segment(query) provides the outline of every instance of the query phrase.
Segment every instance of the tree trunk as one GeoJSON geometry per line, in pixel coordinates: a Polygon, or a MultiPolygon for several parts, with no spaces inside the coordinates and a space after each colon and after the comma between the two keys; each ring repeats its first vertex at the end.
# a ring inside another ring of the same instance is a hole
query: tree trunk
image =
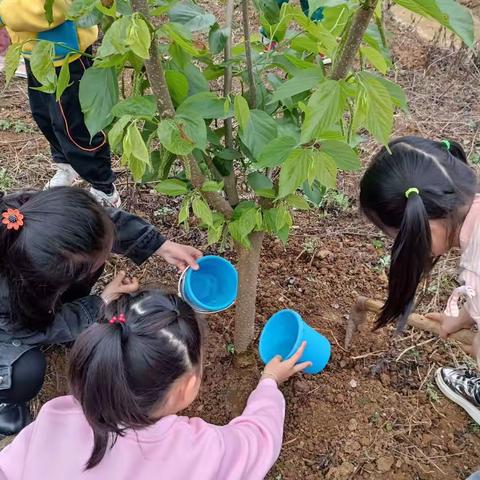
{"type": "Polygon", "coordinates": [[[239,290],[235,313],[235,323],[234,342],[235,352],[240,355],[247,350],[253,339],[256,308],[256,301],[258,277],[260,257],[264,236],[264,232],[255,232],[250,235],[251,248],[249,249],[239,246],[237,250],[239,255],[238,267],[239,279],[239,290]]]}
{"type": "Polygon", "coordinates": [[[331,76],[332,80],[339,80],[346,77],[352,66],[362,41],[364,33],[367,29],[376,7],[378,0],[366,0],[359,8],[356,14],[348,34],[348,37],[340,53],[338,59],[335,63],[331,76]]]}
{"type": "Polygon", "coordinates": [[[244,40],[246,59],[247,72],[249,81],[249,92],[250,100],[249,105],[251,109],[255,109],[257,100],[256,85],[254,72],[253,70],[252,53],[250,41],[250,36],[249,13],[248,8],[249,4],[248,0],[242,0],[242,15],[244,36],[244,40]]]}

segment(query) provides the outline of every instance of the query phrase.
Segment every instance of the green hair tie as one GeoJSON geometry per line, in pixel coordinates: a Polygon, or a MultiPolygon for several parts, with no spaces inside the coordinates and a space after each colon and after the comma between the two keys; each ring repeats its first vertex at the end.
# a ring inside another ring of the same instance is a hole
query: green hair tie
{"type": "Polygon", "coordinates": [[[414,187],[407,189],[405,192],[405,196],[407,199],[409,198],[411,194],[415,193],[415,194],[419,195],[419,189],[415,187],[414,187]]]}
{"type": "Polygon", "coordinates": [[[440,142],[446,147],[447,151],[450,151],[451,147],[451,145],[450,141],[449,141],[445,139],[440,142]]]}

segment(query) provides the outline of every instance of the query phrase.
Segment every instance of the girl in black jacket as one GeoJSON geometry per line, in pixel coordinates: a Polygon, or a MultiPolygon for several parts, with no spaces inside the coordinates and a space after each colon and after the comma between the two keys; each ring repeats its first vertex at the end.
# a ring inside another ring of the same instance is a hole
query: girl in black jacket
{"type": "Polygon", "coordinates": [[[56,344],[72,342],[88,325],[96,321],[104,307],[119,294],[136,290],[136,282],[128,282],[123,273],[111,283],[100,296],[90,294],[91,289],[102,273],[106,259],[111,252],[125,255],[138,265],[155,254],[181,269],[191,266],[197,269],[196,261],[202,254],[196,249],[166,240],[152,225],[136,216],[120,210],[104,209],[86,192],[72,187],[59,187],[40,192],[31,191],[8,195],[0,194],[0,435],[15,434],[28,423],[30,418],[27,402],[37,395],[43,383],[45,371],[45,357],[38,347],[42,344],[56,344]]]}

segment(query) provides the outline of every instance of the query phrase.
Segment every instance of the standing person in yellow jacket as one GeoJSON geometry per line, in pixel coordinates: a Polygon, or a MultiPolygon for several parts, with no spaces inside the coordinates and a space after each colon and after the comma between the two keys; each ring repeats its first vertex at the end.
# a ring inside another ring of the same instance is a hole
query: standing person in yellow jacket
{"type": "Polygon", "coordinates": [[[79,101],[79,83],[86,69],[92,65],[91,56],[91,47],[98,37],[98,27],[82,28],[66,18],[67,9],[71,0],[53,0],[53,22],[49,24],[44,13],[44,0],[0,0],[0,27],[5,26],[13,43],[23,44],[23,53],[26,63],[28,78],[28,93],[33,117],[38,126],[49,142],[57,171],[45,187],[73,185],[79,176],[91,185],[91,192],[102,204],[119,208],[121,201],[119,195],[114,185],[115,175],[111,167],[111,156],[106,136],[102,131],[91,138],[84,121],[79,101]],[[45,93],[32,88],[41,86],[32,73],[29,60],[37,39],[55,42],[55,66],[58,72],[67,54],[70,68],[71,84],[63,93],[61,99],[57,102],[54,94],[45,93]]]}

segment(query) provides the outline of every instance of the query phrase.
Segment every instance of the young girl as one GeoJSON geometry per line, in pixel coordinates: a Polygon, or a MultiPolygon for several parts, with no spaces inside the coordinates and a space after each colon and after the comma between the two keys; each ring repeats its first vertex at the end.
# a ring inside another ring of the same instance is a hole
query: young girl
{"type": "MultiPolygon", "coordinates": [[[[404,137],[395,140],[377,154],[361,180],[360,202],[362,210],[370,220],[388,235],[395,239],[392,250],[387,300],[376,324],[378,328],[396,320],[399,329],[403,327],[412,308],[417,287],[420,281],[431,269],[436,258],[457,246],[461,249],[461,281],[464,285],[454,291],[443,314],[431,314],[430,318],[441,321],[441,332],[444,337],[462,328],[480,324],[480,197],[475,172],[468,166],[465,152],[458,143],[451,141],[437,142],[416,137],[404,137]],[[468,298],[462,310],[458,307],[457,301],[462,294],[468,298]]],[[[465,409],[476,421],[480,423],[480,377],[476,373],[463,369],[442,368],[437,371],[437,382],[442,392],[465,409]]],[[[472,351],[480,362],[480,339],[477,333],[472,351]]]]}
{"type": "Polygon", "coordinates": [[[262,480],[277,458],[281,448],[284,418],[284,399],[277,385],[308,366],[309,362],[296,365],[306,344],[289,360],[283,362],[278,356],[268,364],[242,415],[223,427],[209,424],[199,418],[176,416],[196,399],[201,384],[203,348],[202,330],[191,308],[176,295],[166,295],[157,290],[146,290],[136,294],[124,296],[108,307],[105,321],[93,325],[79,336],[71,353],[69,374],[72,396],[59,397],[44,405],[35,421],[21,432],[12,443],[0,453],[0,473],[10,480],[117,479],[137,479],[262,480]]]}
{"type": "Polygon", "coordinates": [[[182,269],[189,265],[196,267],[196,259],[202,255],[196,249],[167,241],[150,223],[123,211],[103,208],[87,192],[69,187],[59,187],[41,192],[25,192],[8,195],[0,194],[0,403],[0,434],[6,435],[16,433],[29,422],[29,414],[26,402],[36,396],[42,385],[45,371],[45,360],[37,345],[72,342],[82,330],[95,321],[100,311],[118,293],[131,290],[136,285],[124,284],[122,277],[100,296],[90,294],[91,289],[101,275],[106,260],[111,251],[127,256],[139,266],[154,253],[182,269]]]}

